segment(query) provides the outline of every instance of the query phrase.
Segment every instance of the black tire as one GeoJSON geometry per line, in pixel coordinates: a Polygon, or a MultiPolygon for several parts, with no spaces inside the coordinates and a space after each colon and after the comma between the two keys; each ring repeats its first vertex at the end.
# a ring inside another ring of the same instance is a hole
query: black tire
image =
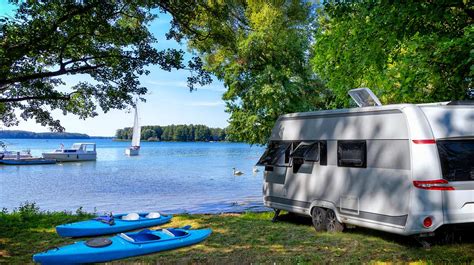
{"type": "Polygon", "coordinates": [[[327,231],[332,233],[337,232],[342,232],[344,229],[344,225],[338,221],[335,212],[332,210],[328,209],[326,213],[326,229],[327,231]]]}
{"type": "Polygon", "coordinates": [[[322,208],[318,207],[314,207],[311,213],[312,221],[314,227],[317,232],[321,232],[326,230],[326,220],[327,222],[326,214],[326,210],[322,208]]]}

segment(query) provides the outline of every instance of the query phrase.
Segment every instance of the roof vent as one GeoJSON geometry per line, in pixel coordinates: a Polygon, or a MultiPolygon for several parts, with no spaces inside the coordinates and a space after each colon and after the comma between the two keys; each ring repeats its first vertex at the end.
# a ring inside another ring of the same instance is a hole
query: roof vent
{"type": "Polygon", "coordinates": [[[351,97],[356,103],[359,107],[378,106],[382,106],[381,102],[369,88],[357,88],[349,91],[348,93],[351,97]]]}

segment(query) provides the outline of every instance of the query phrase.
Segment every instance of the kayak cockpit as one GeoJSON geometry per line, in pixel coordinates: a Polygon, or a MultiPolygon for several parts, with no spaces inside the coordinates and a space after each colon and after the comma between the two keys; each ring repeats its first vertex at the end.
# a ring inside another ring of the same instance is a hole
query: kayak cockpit
{"type": "Polygon", "coordinates": [[[135,243],[139,243],[152,241],[156,241],[161,239],[161,237],[157,235],[150,233],[138,233],[134,234],[128,234],[129,237],[132,238],[135,243]]]}
{"type": "Polygon", "coordinates": [[[163,241],[173,239],[180,237],[185,237],[189,235],[189,233],[185,231],[181,230],[173,229],[162,229],[157,231],[145,230],[141,231],[137,233],[120,233],[118,236],[127,241],[133,243],[144,243],[155,242],[161,240],[163,241]]]}
{"type": "Polygon", "coordinates": [[[174,237],[180,237],[184,236],[188,234],[187,232],[181,230],[171,229],[166,229],[166,231],[171,232],[169,233],[173,234],[174,237]]]}

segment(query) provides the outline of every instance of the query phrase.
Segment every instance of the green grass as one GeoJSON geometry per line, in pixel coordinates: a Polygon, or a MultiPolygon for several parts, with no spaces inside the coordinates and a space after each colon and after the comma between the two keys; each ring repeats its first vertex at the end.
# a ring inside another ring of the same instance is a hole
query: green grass
{"type": "MultiPolygon", "coordinates": [[[[411,237],[403,237],[361,228],[352,229],[347,232],[334,234],[326,233],[315,233],[309,219],[284,215],[279,222],[271,223],[272,213],[246,213],[240,214],[205,215],[190,215],[186,214],[174,216],[173,221],[163,227],[175,227],[190,224],[195,228],[209,227],[213,229],[212,235],[204,242],[190,247],[122,260],[113,263],[168,264],[209,263],[214,264],[237,263],[241,264],[258,263],[299,264],[312,263],[366,263],[389,262],[444,263],[474,263],[474,240],[468,240],[458,244],[436,245],[429,249],[422,249],[411,237]]],[[[92,216],[79,210],[76,214],[60,212],[39,212],[34,206],[26,205],[12,213],[0,212],[0,263],[29,263],[34,253],[43,251],[49,248],[78,241],[77,239],[64,239],[57,236],[54,230],[55,225],[89,218],[92,216]]]]}

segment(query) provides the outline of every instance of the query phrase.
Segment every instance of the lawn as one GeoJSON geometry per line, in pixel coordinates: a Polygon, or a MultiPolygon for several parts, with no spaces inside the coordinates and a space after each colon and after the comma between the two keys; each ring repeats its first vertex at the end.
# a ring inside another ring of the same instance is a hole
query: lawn
{"type": "MultiPolygon", "coordinates": [[[[175,227],[189,224],[196,228],[211,227],[214,233],[205,241],[195,246],[160,253],[121,260],[113,263],[169,264],[174,263],[207,263],[214,264],[237,263],[241,264],[258,263],[334,263],[403,262],[432,263],[472,263],[474,259],[474,240],[468,238],[456,244],[435,245],[428,249],[421,248],[412,238],[393,235],[361,228],[350,229],[346,232],[334,234],[326,233],[316,233],[311,224],[310,219],[284,214],[276,224],[271,222],[272,213],[258,213],[227,214],[215,215],[177,215],[165,227],[175,227]]],[[[56,234],[54,228],[58,224],[91,218],[91,215],[79,210],[75,213],[65,212],[41,212],[33,205],[26,205],[12,213],[0,212],[0,263],[31,263],[33,254],[49,248],[74,242],[79,239],[63,239],[56,234]]]]}

